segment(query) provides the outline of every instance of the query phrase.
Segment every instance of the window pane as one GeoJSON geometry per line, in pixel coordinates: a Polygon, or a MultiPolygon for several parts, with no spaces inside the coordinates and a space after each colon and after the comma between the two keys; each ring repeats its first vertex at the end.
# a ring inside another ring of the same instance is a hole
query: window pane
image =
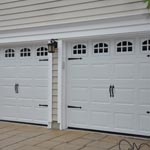
{"type": "Polygon", "coordinates": [[[143,45],[147,45],[147,40],[143,42],[143,45]]]}
{"type": "Polygon", "coordinates": [[[117,44],[117,46],[121,46],[121,42],[117,44]]]}
{"type": "Polygon", "coordinates": [[[99,49],[99,53],[103,53],[103,49],[99,49]]]}
{"type": "Polygon", "coordinates": [[[117,48],[117,52],[121,52],[122,49],[121,48],[117,48]]]}
{"type": "Polygon", "coordinates": [[[123,46],[126,46],[127,44],[127,42],[125,41],[123,41],[123,46]]]}
{"type": "Polygon", "coordinates": [[[127,51],[127,47],[123,47],[122,51],[125,52],[127,51]]]}
{"type": "Polygon", "coordinates": [[[94,53],[98,53],[98,49],[94,49],[94,53]]]}
{"type": "Polygon", "coordinates": [[[132,47],[128,47],[128,51],[131,52],[132,52],[132,47]]]}
{"type": "Polygon", "coordinates": [[[143,50],[142,48],[143,51],[147,51],[147,46],[143,46],[143,50]]]}
{"type": "Polygon", "coordinates": [[[104,51],[104,53],[108,53],[108,48],[105,48],[104,51]]]}
{"type": "Polygon", "coordinates": [[[103,47],[103,43],[101,43],[100,42],[99,47],[103,47]]]}
{"type": "Polygon", "coordinates": [[[77,54],[77,50],[75,50],[74,49],[73,54],[77,54]]]}
{"type": "Polygon", "coordinates": [[[82,50],[82,53],[85,54],[86,54],[86,50],[82,50]]]}

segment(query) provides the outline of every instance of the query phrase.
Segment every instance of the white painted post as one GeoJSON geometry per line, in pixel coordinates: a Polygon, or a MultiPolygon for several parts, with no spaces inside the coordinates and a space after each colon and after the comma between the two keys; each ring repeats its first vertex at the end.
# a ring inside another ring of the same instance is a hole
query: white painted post
{"type": "Polygon", "coordinates": [[[49,88],[48,95],[48,128],[51,128],[52,126],[52,53],[48,53],[48,90],[49,88]]]}
{"type": "Polygon", "coordinates": [[[62,128],[62,51],[63,49],[62,44],[62,40],[59,40],[58,43],[58,108],[57,112],[58,116],[58,122],[60,125],[60,131],[62,128]]]}

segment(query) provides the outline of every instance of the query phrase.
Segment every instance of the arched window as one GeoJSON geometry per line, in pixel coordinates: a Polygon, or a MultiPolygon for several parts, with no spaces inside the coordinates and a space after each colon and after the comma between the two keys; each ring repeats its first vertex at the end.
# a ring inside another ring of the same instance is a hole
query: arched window
{"type": "Polygon", "coordinates": [[[117,51],[118,53],[122,53],[123,51],[123,53],[128,52],[132,52],[133,50],[133,46],[132,42],[128,41],[121,41],[123,42],[119,42],[117,45],[117,51]]]}
{"type": "Polygon", "coordinates": [[[31,56],[31,50],[28,48],[24,48],[20,50],[20,57],[27,57],[31,56]]]}
{"type": "Polygon", "coordinates": [[[6,51],[5,49],[5,57],[15,57],[15,50],[11,49],[7,49],[6,51]]]}
{"type": "Polygon", "coordinates": [[[37,56],[47,56],[48,54],[48,48],[44,47],[41,47],[37,49],[37,56]]]}
{"type": "Polygon", "coordinates": [[[94,45],[94,54],[101,54],[105,53],[105,54],[109,52],[108,44],[106,43],[98,43],[94,45]]]}
{"type": "Polygon", "coordinates": [[[74,46],[73,47],[73,55],[81,55],[79,54],[85,55],[87,52],[86,45],[82,44],[78,44],[74,46]]]}
{"type": "Polygon", "coordinates": [[[142,42],[142,51],[150,51],[150,40],[146,40],[142,42]]]}

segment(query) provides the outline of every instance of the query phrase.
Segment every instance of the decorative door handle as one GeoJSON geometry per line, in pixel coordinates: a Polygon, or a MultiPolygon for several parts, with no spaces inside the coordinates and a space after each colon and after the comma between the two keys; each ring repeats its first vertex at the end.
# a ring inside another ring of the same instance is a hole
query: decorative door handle
{"type": "Polygon", "coordinates": [[[115,87],[116,86],[112,85],[112,97],[115,97],[114,92],[115,87]]]}
{"type": "Polygon", "coordinates": [[[15,89],[15,93],[17,93],[18,95],[19,91],[19,84],[15,84],[14,89],[15,89]]]}
{"type": "Polygon", "coordinates": [[[112,96],[112,84],[111,86],[110,84],[109,89],[110,99],[112,96]]]}

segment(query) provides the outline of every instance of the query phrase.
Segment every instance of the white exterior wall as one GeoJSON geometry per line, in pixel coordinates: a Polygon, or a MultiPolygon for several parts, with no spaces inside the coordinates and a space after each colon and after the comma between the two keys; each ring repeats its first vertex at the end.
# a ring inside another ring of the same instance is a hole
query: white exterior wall
{"type": "MultiPolygon", "coordinates": [[[[16,0],[0,0],[0,44],[4,45],[10,43],[22,42],[43,41],[47,41],[52,38],[65,39],[71,38],[82,37],[106,35],[118,34],[123,33],[144,33],[150,34],[150,27],[149,10],[146,9],[146,4],[141,0],[60,0],[22,0],[24,1],[16,0]]],[[[53,116],[52,114],[53,121],[58,121],[58,116],[57,112],[58,104],[57,100],[58,98],[58,58],[57,54],[54,54],[53,59],[53,93],[52,91],[53,99],[53,116]]]]}
{"type": "Polygon", "coordinates": [[[54,0],[22,0],[24,1],[16,0],[1,0],[0,3],[0,30],[2,31],[6,30],[19,29],[44,26],[55,25],[65,24],[79,22],[89,21],[103,19],[119,17],[127,16],[136,15],[147,13],[146,4],[143,3],[143,0],[88,0],[60,0],[62,1],[54,0]]]}

